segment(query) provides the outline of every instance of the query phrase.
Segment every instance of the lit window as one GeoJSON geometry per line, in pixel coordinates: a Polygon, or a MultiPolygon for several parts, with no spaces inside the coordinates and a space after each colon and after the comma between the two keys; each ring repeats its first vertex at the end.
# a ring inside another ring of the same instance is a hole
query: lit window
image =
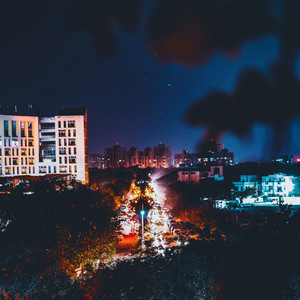
{"type": "Polygon", "coordinates": [[[25,131],[25,122],[23,121],[21,121],[20,125],[21,123],[21,137],[25,137],[26,136],[25,131]]]}
{"type": "Polygon", "coordinates": [[[19,142],[18,139],[14,138],[12,140],[12,147],[18,147],[19,146],[19,142]]]}

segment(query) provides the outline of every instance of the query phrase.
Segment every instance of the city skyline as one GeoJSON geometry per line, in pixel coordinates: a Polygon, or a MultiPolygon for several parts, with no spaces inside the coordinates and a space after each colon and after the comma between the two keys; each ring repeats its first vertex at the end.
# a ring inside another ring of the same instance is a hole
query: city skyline
{"type": "MultiPolygon", "coordinates": [[[[196,151],[200,139],[204,134],[204,128],[190,127],[184,119],[184,115],[189,106],[197,99],[201,98],[217,88],[229,93],[236,85],[239,74],[250,66],[263,71],[268,71],[273,62],[278,58],[280,47],[279,38],[270,34],[254,40],[249,40],[232,56],[218,52],[213,55],[203,64],[188,66],[182,63],[167,62],[158,58],[155,52],[150,51],[144,39],[145,25],[143,21],[133,34],[129,35],[118,29],[116,33],[119,44],[119,52],[108,60],[97,56],[92,39],[87,31],[70,31],[64,24],[65,7],[58,1],[53,1],[42,19],[36,12],[42,8],[36,3],[34,7],[25,6],[13,21],[3,17],[2,31],[4,42],[0,59],[1,66],[0,75],[2,86],[0,94],[2,104],[14,103],[19,104],[30,103],[43,107],[43,111],[53,115],[60,106],[87,106],[89,113],[89,153],[97,153],[102,149],[117,142],[126,147],[134,146],[141,148],[161,141],[172,146],[174,152],[181,152],[182,145],[191,151],[196,151]],[[35,25],[25,23],[23,18],[32,18],[35,25]]],[[[227,132],[219,141],[230,146],[238,161],[272,159],[266,149],[270,143],[271,128],[257,122],[252,129],[252,138],[243,139],[227,132]]],[[[300,143],[297,137],[299,133],[299,120],[295,119],[290,127],[291,136],[285,144],[288,152],[295,153],[300,151],[300,143]]],[[[143,7],[143,14],[148,16],[150,8],[149,3],[143,7]]],[[[6,3],[8,14],[16,9],[11,4],[6,3]]],[[[298,62],[296,72],[299,76],[300,70],[298,62]]],[[[212,110],[211,119],[216,118],[212,110]]]]}

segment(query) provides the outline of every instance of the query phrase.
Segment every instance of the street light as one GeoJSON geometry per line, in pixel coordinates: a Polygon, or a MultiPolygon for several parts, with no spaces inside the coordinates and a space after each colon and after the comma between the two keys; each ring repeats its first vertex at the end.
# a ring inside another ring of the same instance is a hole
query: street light
{"type": "Polygon", "coordinates": [[[143,208],[140,213],[141,213],[142,219],[142,241],[141,246],[142,244],[142,250],[144,247],[144,218],[145,212],[143,208]]]}

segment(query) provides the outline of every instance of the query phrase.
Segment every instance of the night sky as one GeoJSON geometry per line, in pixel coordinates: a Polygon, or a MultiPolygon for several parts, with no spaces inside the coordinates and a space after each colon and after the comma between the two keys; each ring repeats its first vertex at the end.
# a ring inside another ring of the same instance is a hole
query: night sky
{"type": "MultiPolygon", "coordinates": [[[[151,5],[148,1],[143,8],[141,21],[137,31],[132,34],[125,33],[116,26],[115,30],[119,43],[119,50],[116,56],[110,59],[104,59],[96,55],[93,39],[87,31],[70,31],[63,25],[64,11],[63,1],[55,1],[48,7],[37,7],[35,11],[24,7],[18,11],[11,5],[1,9],[0,74],[0,90],[1,104],[15,104],[19,105],[28,103],[40,106],[42,113],[47,115],[56,114],[60,106],[88,106],[89,153],[103,153],[103,148],[111,146],[117,142],[127,148],[135,146],[141,149],[148,146],[152,147],[162,142],[172,147],[172,153],[179,153],[183,148],[194,152],[204,131],[203,127],[190,127],[184,119],[184,113],[193,102],[216,88],[229,93],[235,87],[238,76],[245,68],[254,67],[264,72],[279,55],[279,42],[277,36],[268,34],[251,41],[246,41],[235,56],[217,53],[200,65],[189,66],[162,61],[147,48],[145,40],[145,24],[151,5]]],[[[227,132],[221,140],[230,150],[235,152],[235,160],[240,161],[270,159],[264,150],[271,131],[269,127],[257,123],[252,129],[252,135],[243,139],[227,132]]],[[[299,126],[299,119],[292,124],[292,136],[289,148],[290,153],[300,153],[299,126]]],[[[214,119],[214,110],[206,112],[214,119]]],[[[297,75],[300,74],[300,64],[298,59],[297,75]]]]}

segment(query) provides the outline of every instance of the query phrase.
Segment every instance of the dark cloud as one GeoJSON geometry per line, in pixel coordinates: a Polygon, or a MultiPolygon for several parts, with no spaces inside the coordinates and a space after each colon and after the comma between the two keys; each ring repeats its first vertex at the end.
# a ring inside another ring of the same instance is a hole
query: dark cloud
{"type": "Polygon", "coordinates": [[[118,42],[115,33],[115,26],[120,26],[121,29],[127,32],[130,32],[135,29],[139,23],[141,10],[141,0],[108,0],[110,1],[102,0],[93,0],[89,1],[81,0],[69,0],[67,3],[64,23],[67,29],[76,31],[83,30],[89,31],[92,35],[94,40],[96,53],[101,57],[106,58],[115,56],[118,51],[118,42]]]}
{"type": "Polygon", "coordinates": [[[245,40],[259,37],[267,32],[271,23],[272,18],[269,14],[268,0],[233,0],[221,1],[217,0],[213,1],[203,0],[165,0],[163,1],[157,1],[148,23],[147,33],[148,43],[151,51],[156,53],[158,57],[164,60],[191,65],[205,62],[209,58],[218,51],[227,52],[235,51],[245,40]]]}

